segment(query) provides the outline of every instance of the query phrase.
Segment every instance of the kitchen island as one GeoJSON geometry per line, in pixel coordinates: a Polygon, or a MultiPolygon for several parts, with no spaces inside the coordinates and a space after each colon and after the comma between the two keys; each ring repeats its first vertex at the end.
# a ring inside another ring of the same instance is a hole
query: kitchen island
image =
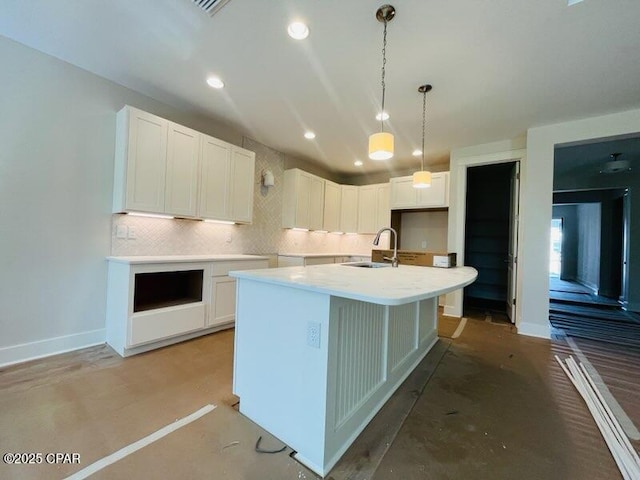
{"type": "Polygon", "coordinates": [[[237,280],[237,297],[233,391],[240,399],[240,412],[277,437],[298,453],[294,457],[320,475],[325,476],[382,406],[430,350],[437,340],[437,296],[462,288],[475,280],[477,273],[471,266],[446,269],[411,266],[364,268],[343,264],[312,266],[230,272],[237,280]]]}

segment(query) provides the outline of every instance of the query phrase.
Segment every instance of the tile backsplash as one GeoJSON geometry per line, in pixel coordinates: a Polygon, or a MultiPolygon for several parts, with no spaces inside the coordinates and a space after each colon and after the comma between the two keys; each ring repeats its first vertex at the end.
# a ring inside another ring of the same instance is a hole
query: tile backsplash
{"type": "Polygon", "coordinates": [[[217,254],[240,253],[268,255],[278,253],[341,253],[370,254],[374,235],[344,235],[286,230],[281,227],[283,193],[284,155],[251,139],[244,137],[243,147],[256,152],[255,187],[253,221],[252,225],[228,225],[189,220],[140,217],[118,214],[112,215],[112,233],[111,254],[115,256],[193,254],[217,254]],[[275,186],[267,188],[260,185],[262,171],[270,168],[275,178],[275,186]],[[129,238],[117,238],[118,226],[121,233],[126,233],[129,238]]]}

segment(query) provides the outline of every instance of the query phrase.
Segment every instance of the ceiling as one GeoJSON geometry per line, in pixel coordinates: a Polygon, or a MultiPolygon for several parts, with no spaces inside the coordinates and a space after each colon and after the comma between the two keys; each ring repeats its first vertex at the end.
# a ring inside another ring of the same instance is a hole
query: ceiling
{"type": "Polygon", "coordinates": [[[395,133],[396,154],[391,161],[378,162],[367,159],[367,137],[380,128],[374,117],[381,101],[382,25],[374,17],[381,0],[232,0],[211,18],[189,0],[1,0],[0,5],[0,34],[183,110],[212,117],[269,146],[293,156],[312,161],[340,174],[417,168],[420,162],[410,153],[421,144],[422,96],[416,90],[423,82],[434,85],[427,98],[426,164],[447,163],[450,149],[522,136],[531,127],[640,107],[640,2],[636,0],[587,0],[569,7],[566,0],[393,0],[397,15],[388,27],[386,109],[391,117],[385,128],[395,133]],[[287,36],[286,27],[293,18],[307,21],[311,34],[306,40],[296,41],[287,36]],[[226,82],[224,90],[212,90],[204,81],[214,73],[226,82]],[[318,136],[310,142],[302,135],[309,128],[318,136]],[[352,164],[357,158],[365,162],[361,168],[352,164]]]}
{"type": "Polygon", "coordinates": [[[554,176],[564,177],[574,175],[582,178],[585,174],[600,175],[608,162],[612,161],[611,154],[620,152],[619,161],[628,160],[631,171],[621,172],[617,175],[636,176],[640,171],[640,134],[627,138],[620,138],[608,140],[582,143],[578,145],[556,147],[554,154],[554,176]]]}

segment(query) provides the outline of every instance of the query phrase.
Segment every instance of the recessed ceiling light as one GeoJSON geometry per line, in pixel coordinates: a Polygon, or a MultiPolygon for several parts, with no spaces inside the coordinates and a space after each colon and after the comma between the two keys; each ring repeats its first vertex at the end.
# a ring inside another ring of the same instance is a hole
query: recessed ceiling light
{"type": "Polygon", "coordinates": [[[418,156],[422,155],[422,151],[418,149],[417,149],[412,152],[413,157],[414,156],[418,156]]]}
{"type": "Polygon", "coordinates": [[[213,88],[220,89],[224,87],[224,83],[220,78],[216,77],[209,77],[207,80],[207,84],[211,87],[213,88]]]}
{"type": "Polygon", "coordinates": [[[295,21],[288,25],[287,31],[290,37],[299,40],[307,38],[309,34],[309,29],[307,25],[299,21],[295,21]]]}
{"type": "Polygon", "coordinates": [[[354,165],[358,167],[363,165],[363,162],[360,160],[356,160],[355,162],[354,160],[354,165]]]}
{"type": "Polygon", "coordinates": [[[304,133],[304,136],[305,138],[310,140],[315,138],[316,136],[314,132],[308,131],[304,133]]]}
{"type": "Polygon", "coordinates": [[[383,111],[383,112],[378,113],[376,116],[376,120],[380,121],[384,121],[389,119],[389,117],[388,113],[383,111]]]}

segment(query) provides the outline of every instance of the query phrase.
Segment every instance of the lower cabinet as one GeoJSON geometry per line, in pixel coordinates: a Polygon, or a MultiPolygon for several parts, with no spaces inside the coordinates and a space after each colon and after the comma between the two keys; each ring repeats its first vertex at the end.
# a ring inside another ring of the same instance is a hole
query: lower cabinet
{"type": "Polygon", "coordinates": [[[225,276],[223,277],[215,277],[212,279],[211,304],[211,311],[207,322],[209,326],[215,326],[224,324],[235,321],[236,291],[236,280],[231,277],[225,276]]]}
{"type": "Polygon", "coordinates": [[[371,261],[371,256],[359,256],[347,255],[343,256],[339,255],[333,255],[329,254],[328,256],[323,256],[311,255],[307,256],[301,255],[293,256],[295,255],[278,255],[278,267],[305,266],[319,265],[337,263],[341,263],[365,261],[371,261]]]}
{"type": "Polygon", "coordinates": [[[112,257],[109,263],[107,302],[107,343],[122,356],[132,355],[233,326],[235,318],[236,280],[228,275],[229,271],[268,268],[268,259],[259,257],[214,261],[174,262],[150,261],[136,263],[135,257],[129,257],[125,260],[112,257]]]}

